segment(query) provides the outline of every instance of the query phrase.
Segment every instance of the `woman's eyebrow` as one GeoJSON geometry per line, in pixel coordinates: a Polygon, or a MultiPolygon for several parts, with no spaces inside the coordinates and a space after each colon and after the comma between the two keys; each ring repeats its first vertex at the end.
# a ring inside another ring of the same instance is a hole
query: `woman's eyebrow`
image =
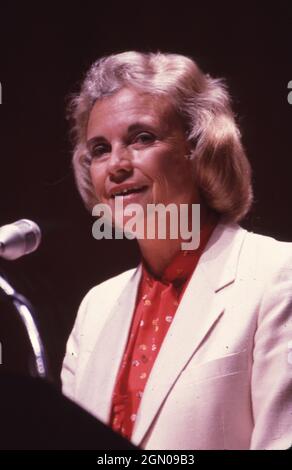
{"type": "Polygon", "coordinates": [[[128,127],[128,133],[130,133],[141,130],[142,129],[146,129],[153,131],[153,132],[158,130],[152,125],[146,122],[140,121],[138,121],[132,124],[128,127]]]}

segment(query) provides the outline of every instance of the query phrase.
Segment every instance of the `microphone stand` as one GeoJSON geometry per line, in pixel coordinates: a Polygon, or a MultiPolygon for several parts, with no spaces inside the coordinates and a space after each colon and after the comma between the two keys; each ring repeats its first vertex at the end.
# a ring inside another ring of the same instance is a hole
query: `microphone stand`
{"type": "Polygon", "coordinates": [[[20,294],[0,275],[0,290],[4,293],[5,297],[9,299],[14,306],[20,317],[25,327],[33,353],[36,373],[38,377],[45,379],[49,379],[48,369],[44,346],[43,345],[34,317],[33,309],[30,303],[25,297],[20,294]]]}

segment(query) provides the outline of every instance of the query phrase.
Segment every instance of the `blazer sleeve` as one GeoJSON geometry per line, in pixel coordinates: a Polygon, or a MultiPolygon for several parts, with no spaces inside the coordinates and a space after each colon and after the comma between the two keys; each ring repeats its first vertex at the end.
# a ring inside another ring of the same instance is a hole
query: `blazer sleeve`
{"type": "Polygon", "coordinates": [[[89,291],[82,301],[79,308],[74,326],[67,342],[65,356],[63,362],[61,374],[62,388],[62,393],[72,400],[74,400],[75,396],[75,377],[77,369],[79,352],[80,350],[80,344],[82,336],[82,328],[87,310],[90,297],[91,297],[91,291],[89,291]]]}
{"type": "MultiPolygon", "coordinates": [[[[259,312],[257,329],[254,340],[254,350],[251,383],[252,402],[254,421],[254,428],[251,440],[251,449],[267,449],[274,450],[288,449],[292,444],[292,346],[291,342],[292,338],[292,255],[291,244],[280,244],[285,247],[284,256],[280,256],[284,260],[278,270],[271,276],[263,296],[259,312]]],[[[276,263],[279,267],[279,257],[276,263]]]]}

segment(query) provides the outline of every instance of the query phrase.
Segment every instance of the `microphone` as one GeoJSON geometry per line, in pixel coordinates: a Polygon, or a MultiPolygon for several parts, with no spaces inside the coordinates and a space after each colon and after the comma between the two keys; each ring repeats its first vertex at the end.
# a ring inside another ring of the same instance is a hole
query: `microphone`
{"type": "Polygon", "coordinates": [[[0,257],[10,260],[14,260],[32,252],[38,248],[41,240],[41,231],[38,225],[33,221],[26,219],[22,219],[13,223],[5,225],[0,228],[0,257]]]}

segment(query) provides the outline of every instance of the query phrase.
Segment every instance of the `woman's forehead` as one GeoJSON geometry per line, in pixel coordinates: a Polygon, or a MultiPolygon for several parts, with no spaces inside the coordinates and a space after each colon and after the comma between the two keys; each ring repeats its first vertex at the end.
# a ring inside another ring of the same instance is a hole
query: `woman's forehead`
{"type": "Polygon", "coordinates": [[[123,128],[132,127],[138,123],[145,123],[145,125],[162,127],[177,126],[181,125],[172,105],[170,101],[167,97],[159,95],[154,95],[131,88],[124,88],[113,95],[104,98],[96,102],[91,111],[89,118],[87,132],[87,137],[91,139],[91,133],[114,127],[123,128]]]}

